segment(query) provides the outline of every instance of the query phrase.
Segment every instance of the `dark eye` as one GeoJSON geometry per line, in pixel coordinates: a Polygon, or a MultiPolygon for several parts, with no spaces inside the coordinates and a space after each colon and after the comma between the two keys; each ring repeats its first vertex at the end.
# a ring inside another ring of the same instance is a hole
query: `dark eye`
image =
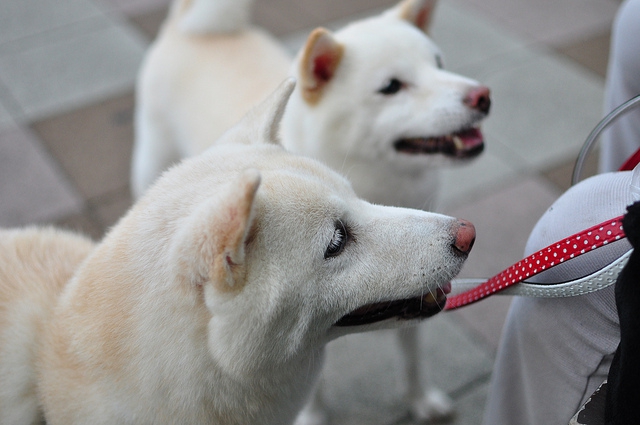
{"type": "Polygon", "coordinates": [[[324,256],[325,259],[337,256],[342,252],[348,240],[348,233],[345,226],[341,221],[337,221],[335,227],[333,235],[331,240],[329,244],[326,249],[324,256]]]}
{"type": "Polygon", "coordinates": [[[404,84],[399,80],[395,78],[392,78],[385,87],[381,88],[378,92],[385,95],[391,95],[395,94],[401,90],[404,86],[404,84]]]}

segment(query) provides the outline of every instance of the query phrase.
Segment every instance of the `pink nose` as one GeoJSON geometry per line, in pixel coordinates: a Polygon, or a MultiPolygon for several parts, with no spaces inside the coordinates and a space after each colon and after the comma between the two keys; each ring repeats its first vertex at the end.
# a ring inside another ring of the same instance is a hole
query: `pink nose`
{"type": "Polygon", "coordinates": [[[470,222],[466,220],[458,219],[457,224],[454,228],[454,241],[452,245],[455,250],[462,254],[468,254],[471,250],[473,246],[475,241],[476,233],[474,225],[470,222]]]}
{"type": "Polygon", "coordinates": [[[488,114],[491,106],[490,89],[485,86],[479,86],[471,89],[466,95],[464,99],[465,104],[472,109],[476,110],[485,114],[488,114]]]}

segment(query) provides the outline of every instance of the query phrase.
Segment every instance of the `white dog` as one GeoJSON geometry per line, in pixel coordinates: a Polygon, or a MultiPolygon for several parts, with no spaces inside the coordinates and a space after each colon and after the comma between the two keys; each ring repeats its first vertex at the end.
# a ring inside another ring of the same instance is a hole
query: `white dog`
{"type": "Polygon", "coordinates": [[[449,280],[458,273],[476,237],[472,224],[434,213],[373,205],[358,199],[346,180],[319,162],[286,152],[275,139],[276,129],[293,84],[290,80],[268,101],[222,138],[220,145],[169,170],[98,245],[78,236],[49,229],[0,230],[0,425],[29,425],[45,420],[48,425],[151,424],[283,425],[292,423],[308,395],[321,366],[324,344],[340,335],[376,328],[392,327],[437,313],[445,300],[449,280]]]}
{"type": "Polygon", "coordinates": [[[477,125],[487,115],[490,105],[489,90],[476,82],[442,69],[442,56],[437,46],[425,35],[433,6],[429,0],[406,0],[382,15],[355,22],[334,34],[322,28],[313,31],[292,65],[288,55],[277,41],[261,30],[247,26],[249,0],[176,0],[158,38],[149,50],[139,76],[136,116],[136,141],[132,166],[132,192],[139,197],[151,182],[174,161],[202,152],[252,106],[258,103],[290,73],[300,81],[285,113],[282,129],[283,144],[291,151],[316,158],[348,176],[358,194],[371,202],[398,206],[423,208],[434,205],[439,187],[437,166],[450,163],[446,157],[457,159],[473,157],[483,150],[483,141],[477,125]]]}
{"type": "MultiPolygon", "coordinates": [[[[318,159],[348,177],[358,195],[372,203],[433,210],[438,203],[439,167],[477,156],[483,149],[483,140],[478,126],[490,109],[489,90],[475,81],[443,70],[441,52],[426,34],[436,0],[406,0],[378,16],[354,22],[335,34],[321,28],[314,30],[293,62],[280,44],[266,32],[248,25],[251,0],[176,0],[158,38],[150,48],[139,77],[136,117],[136,141],[132,165],[132,192],[139,197],[166,167],[182,158],[202,152],[253,105],[259,102],[287,75],[292,74],[300,83],[289,101],[281,130],[283,143],[288,150],[318,159]]],[[[413,416],[420,420],[449,416],[453,411],[451,400],[441,391],[425,388],[417,372],[417,330],[411,329],[402,334],[401,345],[407,359],[408,400],[413,416]]],[[[320,399],[316,398],[301,418],[299,425],[324,423],[320,399]]]]}

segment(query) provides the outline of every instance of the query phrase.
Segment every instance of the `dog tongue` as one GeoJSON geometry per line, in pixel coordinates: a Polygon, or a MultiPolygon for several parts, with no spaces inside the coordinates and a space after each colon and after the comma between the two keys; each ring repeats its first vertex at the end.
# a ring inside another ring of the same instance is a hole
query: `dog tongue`
{"type": "Polygon", "coordinates": [[[480,130],[476,128],[472,128],[455,134],[454,138],[457,137],[462,141],[463,145],[463,149],[467,150],[481,145],[483,144],[483,138],[482,134],[480,130]]]}

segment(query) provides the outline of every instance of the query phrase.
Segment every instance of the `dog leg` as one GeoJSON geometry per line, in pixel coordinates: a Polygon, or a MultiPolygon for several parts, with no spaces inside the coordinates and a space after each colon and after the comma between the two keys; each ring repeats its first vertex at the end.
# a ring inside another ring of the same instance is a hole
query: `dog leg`
{"type": "Polygon", "coordinates": [[[135,199],[141,197],[158,176],[173,163],[181,159],[174,144],[171,129],[164,124],[163,119],[149,111],[141,104],[136,112],[136,142],[133,149],[132,156],[131,181],[131,192],[135,199]]]}
{"type": "Polygon", "coordinates": [[[322,393],[322,379],[319,379],[312,393],[312,397],[299,414],[294,425],[328,425],[328,420],[326,412],[326,408],[322,393]]]}
{"type": "Polygon", "coordinates": [[[413,419],[419,422],[426,422],[447,420],[451,418],[454,413],[453,402],[448,395],[438,389],[426,386],[420,378],[419,357],[419,345],[418,340],[419,334],[417,326],[411,326],[398,332],[399,345],[403,353],[403,357],[405,360],[405,375],[408,386],[406,398],[410,406],[410,412],[413,419]]]}

